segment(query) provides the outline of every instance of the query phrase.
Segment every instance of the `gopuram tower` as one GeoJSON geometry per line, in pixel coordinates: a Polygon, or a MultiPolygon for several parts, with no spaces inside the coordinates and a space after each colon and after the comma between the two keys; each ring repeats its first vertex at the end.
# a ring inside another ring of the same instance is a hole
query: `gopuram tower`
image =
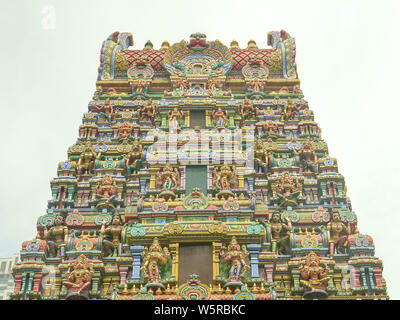
{"type": "Polygon", "coordinates": [[[244,49],[234,40],[229,47],[217,40],[210,41],[201,33],[192,34],[189,39],[171,45],[165,40],[157,50],[149,40],[142,50],[132,49],[133,39],[130,33],[113,33],[102,44],[95,92],[83,117],[76,143],[68,149],[67,158],[58,164],[57,175],[50,183],[52,196],[43,215],[38,218],[36,238],[22,243],[21,262],[14,267],[15,289],[11,299],[50,299],[180,300],[221,299],[225,300],[340,299],[387,299],[386,283],[382,275],[382,261],[375,256],[372,236],[361,233],[357,227],[357,217],[347,196],[344,177],[339,173],[337,160],[329,154],[319,128],[301,90],[295,62],[295,39],[283,31],[268,33],[269,49],[260,49],[252,39],[244,49]]]}

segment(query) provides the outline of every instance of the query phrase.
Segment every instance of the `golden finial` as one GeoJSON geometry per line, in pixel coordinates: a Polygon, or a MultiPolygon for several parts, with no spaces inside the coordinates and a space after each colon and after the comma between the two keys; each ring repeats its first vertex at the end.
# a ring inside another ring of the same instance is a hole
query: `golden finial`
{"type": "Polygon", "coordinates": [[[259,292],[260,290],[260,294],[264,294],[266,291],[265,287],[264,289],[264,284],[265,283],[261,282],[261,286],[259,292]]]}
{"type": "Polygon", "coordinates": [[[166,289],[165,292],[166,295],[170,295],[171,293],[170,284],[168,284],[166,289]]]}
{"type": "Polygon", "coordinates": [[[232,292],[228,286],[225,291],[225,294],[229,294],[228,295],[232,293],[232,292]]]}
{"type": "Polygon", "coordinates": [[[153,45],[151,41],[149,39],[145,44],[145,46],[143,50],[153,50],[153,45]]]}
{"type": "Polygon", "coordinates": [[[258,47],[255,41],[256,40],[251,39],[248,43],[247,49],[251,50],[258,49],[258,47]]]}
{"type": "Polygon", "coordinates": [[[169,49],[170,45],[168,41],[164,40],[166,41],[163,41],[161,46],[161,50],[165,50],[169,49]]]}
{"type": "Polygon", "coordinates": [[[235,40],[233,40],[230,45],[230,49],[240,49],[238,42],[235,40]]]}
{"type": "Polygon", "coordinates": [[[160,288],[160,286],[156,291],[156,295],[161,295],[162,293],[162,292],[160,288]]]}
{"type": "Polygon", "coordinates": [[[254,283],[252,289],[252,291],[250,291],[254,294],[257,294],[259,291],[257,287],[256,283],[254,283]]]}
{"type": "Polygon", "coordinates": [[[223,290],[221,287],[221,285],[222,284],[218,283],[217,290],[216,289],[217,294],[222,294],[223,290]]]}
{"type": "Polygon", "coordinates": [[[134,285],[133,285],[131,290],[131,294],[132,296],[137,294],[139,292],[136,290],[136,286],[134,285]]]}
{"type": "Polygon", "coordinates": [[[126,283],[122,292],[123,295],[128,295],[129,294],[127,286],[127,285],[126,283]]]}

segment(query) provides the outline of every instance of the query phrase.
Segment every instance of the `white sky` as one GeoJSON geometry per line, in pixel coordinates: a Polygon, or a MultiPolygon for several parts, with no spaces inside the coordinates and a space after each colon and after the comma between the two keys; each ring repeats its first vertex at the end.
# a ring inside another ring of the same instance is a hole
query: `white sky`
{"type": "Polygon", "coordinates": [[[159,48],[164,39],[172,44],[188,38],[192,32],[205,32],[210,40],[218,39],[229,46],[231,40],[236,39],[241,47],[246,47],[248,40],[254,39],[260,47],[267,47],[267,35],[268,31],[286,29],[297,41],[297,63],[303,92],[322,130],[322,134],[329,147],[330,155],[338,159],[340,172],[345,176],[349,195],[358,218],[360,232],[372,235],[375,241],[376,255],[384,261],[384,275],[392,299],[400,299],[399,255],[397,234],[400,226],[397,200],[400,181],[400,154],[398,141],[399,99],[399,25],[400,1],[301,1],[187,1],[80,1],[30,0],[8,1],[1,0],[0,25],[2,32],[0,52],[0,109],[2,118],[0,148],[0,257],[10,256],[20,250],[21,242],[35,237],[36,218],[45,213],[47,201],[51,197],[50,181],[56,174],[57,162],[66,160],[68,147],[76,141],[81,118],[94,91],[101,43],[113,31],[132,32],[136,48],[142,49],[146,40],[151,40],[155,48],[159,48]],[[50,30],[52,20],[47,19],[47,5],[55,8],[55,28],[50,30]]]}

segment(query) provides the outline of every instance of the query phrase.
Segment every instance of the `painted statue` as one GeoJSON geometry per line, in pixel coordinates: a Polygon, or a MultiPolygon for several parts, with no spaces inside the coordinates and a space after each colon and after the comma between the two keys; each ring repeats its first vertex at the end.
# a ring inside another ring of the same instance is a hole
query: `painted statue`
{"type": "Polygon", "coordinates": [[[157,238],[154,238],[153,242],[149,249],[146,247],[142,253],[143,263],[141,270],[144,271],[144,277],[148,283],[161,282],[160,272],[159,265],[163,265],[166,264],[170,256],[170,252],[169,252],[167,247],[161,248],[157,238]]]}
{"type": "Polygon", "coordinates": [[[85,255],[81,254],[78,258],[70,264],[68,269],[65,274],[66,281],[62,282],[64,286],[67,287],[67,294],[75,293],[78,295],[82,294],[88,295],[89,289],[94,272],[93,265],[89,264],[88,260],[85,255]],[[73,269],[71,272],[71,267],[73,269]]]}
{"type": "Polygon", "coordinates": [[[278,182],[272,187],[273,191],[273,197],[278,196],[280,200],[279,206],[298,206],[298,198],[301,194],[302,190],[302,185],[298,179],[296,181],[293,177],[289,172],[284,172],[281,176],[278,182]]]}
{"type": "Polygon", "coordinates": [[[212,114],[212,118],[215,120],[217,129],[218,128],[225,128],[226,124],[228,121],[227,111],[223,111],[220,107],[218,109],[213,111],[212,114]]]}
{"type": "Polygon", "coordinates": [[[129,122],[125,121],[125,122],[121,124],[118,126],[118,130],[120,138],[121,139],[128,139],[131,137],[133,129],[133,127],[129,122]]]}
{"type": "Polygon", "coordinates": [[[316,154],[315,150],[310,139],[306,139],[308,140],[304,141],[299,151],[296,150],[294,146],[292,146],[293,153],[297,156],[299,156],[299,160],[301,167],[301,171],[306,172],[312,172],[316,173],[318,169],[318,158],[316,154]]]}
{"type": "Polygon", "coordinates": [[[103,221],[100,233],[103,239],[102,241],[103,251],[103,255],[106,257],[117,255],[120,247],[122,236],[123,227],[121,219],[118,213],[113,215],[112,221],[110,226],[106,227],[106,220],[103,221]]]}
{"type": "Polygon", "coordinates": [[[89,142],[84,148],[83,152],[81,153],[77,164],[77,168],[78,178],[84,173],[88,174],[92,174],[95,165],[95,161],[96,159],[100,159],[101,155],[101,151],[100,151],[96,154],[93,148],[89,142]]]}
{"type": "Polygon", "coordinates": [[[100,203],[103,205],[107,205],[111,203],[111,201],[115,198],[117,190],[116,184],[111,175],[107,174],[106,174],[98,184],[95,189],[96,193],[96,197],[100,198],[99,204],[100,203]]]}
{"type": "Polygon", "coordinates": [[[245,98],[241,107],[239,107],[239,114],[241,114],[243,120],[255,119],[255,118],[257,115],[257,108],[252,105],[249,99],[245,98]]]}
{"type": "Polygon", "coordinates": [[[237,188],[238,181],[237,180],[236,170],[235,165],[231,167],[227,165],[224,165],[219,168],[215,167],[213,173],[213,183],[216,188],[223,190],[229,190],[233,188],[237,188]]]}
{"type": "Polygon", "coordinates": [[[290,232],[292,231],[292,227],[290,219],[286,217],[286,223],[282,222],[281,218],[281,214],[278,212],[274,212],[271,217],[269,223],[271,235],[271,240],[272,252],[280,254],[290,254],[290,232]]]}
{"type": "Polygon", "coordinates": [[[346,253],[348,236],[350,233],[350,227],[345,225],[341,220],[339,212],[333,211],[331,221],[327,225],[327,231],[330,255],[334,255],[335,249],[338,254],[342,254],[346,253]]]}
{"type": "Polygon", "coordinates": [[[129,175],[133,173],[137,173],[142,167],[143,152],[143,148],[139,140],[135,139],[132,145],[131,151],[124,156],[125,157],[124,162],[124,166],[127,173],[129,175]]]}
{"type": "Polygon", "coordinates": [[[283,116],[283,120],[286,121],[294,120],[296,115],[298,111],[298,108],[294,102],[289,97],[284,108],[283,116]]]}
{"type": "Polygon", "coordinates": [[[237,241],[235,236],[233,236],[229,244],[226,252],[223,250],[220,251],[220,255],[224,262],[232,264],[229,273],[229,281],[240,281],[242,275],[246,269],[250,269],[250,267],[246,264],[245,260],[249,254],[244,245],[242,249],[237,241]]]}
{"type": "Polygon", "coordinates": [[[320,263],[320,260],[318,256],[315,252],[311,251],[307,256],[305,260],[305,264],[300,264],[299,268],[301,277],[301,278],[305,280],[300,280],[300,282],[303,286],[312,291],[316,289],[325,289],[329,280],[328,274],[329,268],[328,266],[323,267],[320,263]]]}
{"type": "Polygon", "coordinates": [[[44,229],[44,238],[47,242],[49,247],[49,257],[57,257],[59,254],[59,250],[67,244],[68,240],[68,227],[64,223],[65,219],[63,214],[59,213],[56,217],[54,221],[54,226],[47,225],[44,229]]]}
{"type": "Polygon", "coordinates": [[[140,120],[143,121],[149,121],[153,124],[154,120],[156,113],[156,106],[154,106],[154,101],[153,103],[152,99],[149,99],[145,106],[141,109],[138,110],[138,115],[140,120]]]}

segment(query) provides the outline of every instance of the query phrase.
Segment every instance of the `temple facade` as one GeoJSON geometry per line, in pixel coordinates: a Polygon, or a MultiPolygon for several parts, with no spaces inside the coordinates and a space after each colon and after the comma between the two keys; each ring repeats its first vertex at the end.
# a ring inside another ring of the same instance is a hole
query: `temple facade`
{"type": "Polygon", "coordinates": [[[133,49],[133,36],[129,33],[114,32],[102,44],[95,92],[83,117],[76,143],[68,149],[67,158],[58,164],[57,175],[50,183],[52,196],[43,215],[37,219],[37,238],[23,242],[19,261],[12,269],[16,285],[10,299],[205,300],[388,299],[382,261],[374,255],[374,244],[371,236],[361,233],[357,227],[357,217],[347,196],[344,177],[339,173],[337,160],[331,155],[301,89],[295,63],[296,47],[294,38],[283,31],[268,33],[268,48],[259,48],[252,39],[244,49],[233,40],[229,47],[217,40],[211,41],[202,33],[191,34],[189,39],[171,45],[165,40],[157,50],[149,40],[143,49],[133,49]]]}

